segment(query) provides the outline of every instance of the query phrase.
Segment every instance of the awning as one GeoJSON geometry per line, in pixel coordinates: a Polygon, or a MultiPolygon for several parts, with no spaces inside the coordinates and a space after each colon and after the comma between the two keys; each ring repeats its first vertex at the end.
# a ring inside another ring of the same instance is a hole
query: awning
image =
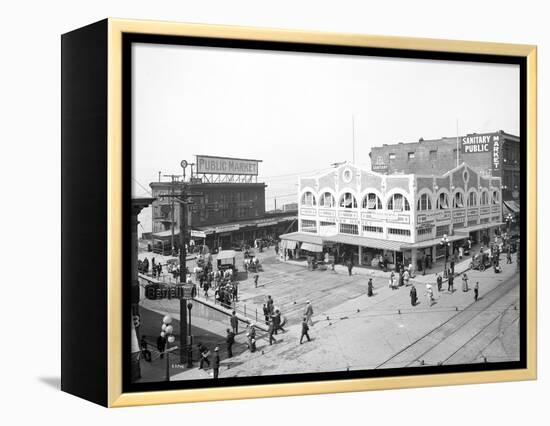
{"type": "Polygon", "coordinates": [[[231,260],[235,258],[236,254],[234,250],[221,250],[217,255],[217,260],[231,260]]]}
{"type": "Polygon", "coordinates": [[[386,240],[364,237],[349,235],[338,234],[333,236],[327,237],[323,237],[323,241],[333,242],[351,245],[374,248],[386,250],[399,251],[403,245],[402,242],[386,240]]]}
{"type": "Polygon", "coordinates": [[[323,249],[322,245],[313,244],[309,243],[302,243],[301,248],[301,250],[303,250],[311,252],[319,253],[323,251],[323,249]]]}
{"type": "Polygon", "coordinates": [[[462,236],[462,238],[466,238],[467,237],[469,232],[473,232],[487,229],[503,225],[505,224],[502,222],[489,222],[482,224],[476,225],[461,229],[456,233],[459,234],[464,234],[467,236],[462,236]]]}
{"type": "Polygon", "coordinates": [[[519,204],[515,201],[511,201],[503,201],[503,204],[507,209],[510,213],[512,213],[516,214],[520,212],[520,208],[519,204]]]}
{"type": "MultiPolygon", "coordinates": [[[[162,239],[164,239],[172,236],[172,232],[171,228],[170,230],[163,231],[155,233],[152,234],[153,238],[162,239]]],[[[174,236],[179,236],[179,229],[174,229],[174,236]]]]}
{"type": "Polygon", "coordinates": [[[299,232],[292,232],[294,233],[284,234],[280,236],[281,241],[282,240],[311,243],[312,244],[323,245],[323,239],[317,235],[309,233],[299,232]]]}

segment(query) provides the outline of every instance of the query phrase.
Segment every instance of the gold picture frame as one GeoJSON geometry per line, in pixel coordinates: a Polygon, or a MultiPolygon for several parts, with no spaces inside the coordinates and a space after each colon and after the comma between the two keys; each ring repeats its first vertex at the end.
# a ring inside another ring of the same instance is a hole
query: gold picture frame
{"type": "Polygon", "coordinates": [[[107,307],[107,362],[107,406],[111,407],[268,397],[360,391],[525,380],[535,380],[537,375],[537,188],[537,46],[529,45],[350,34],[213,25],[117,19],[110,18],[105,22],[107,30],[107,227],[107,307]],[[527,227],[526,262],[522,263],[527,272],[527,301],[526,368],[511,370],[484,371],[336,380],[312,382],[237,386],[227,387],[123,393],[123,351],[122,296],[123,234],[122,165],[123,160],[122,143],[123,122],[122,118],[123,52],[123,35],[128,33],[153,35],[199,37],[340,46],[351,46],[436,52],[510,56],[524,58],[527,65],[527,151],[527,227]]]}

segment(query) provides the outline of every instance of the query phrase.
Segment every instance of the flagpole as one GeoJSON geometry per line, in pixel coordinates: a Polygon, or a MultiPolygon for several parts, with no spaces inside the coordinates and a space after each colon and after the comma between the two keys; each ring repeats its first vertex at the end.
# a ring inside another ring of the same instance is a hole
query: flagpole
{"type": "Polygon", "coordinates": [[[456,146],[457,156],[456,161],[457,163],[456,165],[458,168],[459,164],[459,136],[458,123],[458,119],[456,119],[456,146]]]}
{"type": "Polygon", "coordinates": [[[355,129],[354,120],[354,116],[352,113],[352,161],[354,165],[355,163],[355,129]]]}

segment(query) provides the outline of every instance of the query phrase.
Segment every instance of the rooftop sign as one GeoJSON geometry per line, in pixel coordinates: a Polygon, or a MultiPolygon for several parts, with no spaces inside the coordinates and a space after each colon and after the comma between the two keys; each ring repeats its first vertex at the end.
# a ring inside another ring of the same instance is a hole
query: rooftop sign
{"type": "Polygon", "coordinates": [[[196,158],[196,173],[201,174],[241,175],[258,176],[258,164],[261,160],[242,159],[234,158],[197,155],[196,158]]]}

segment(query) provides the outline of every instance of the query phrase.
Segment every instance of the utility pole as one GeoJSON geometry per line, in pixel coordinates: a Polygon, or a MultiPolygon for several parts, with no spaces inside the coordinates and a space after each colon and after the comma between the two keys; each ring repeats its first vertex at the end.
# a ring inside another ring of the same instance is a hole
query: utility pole
{"type": "Polygon", "coordinates": [[[171,201],[171,254],[174,255],[175,249],[175,186],[180,176],[172,174],[163,176],[171,178],[171,195],[170,193],[171,201]]]}

